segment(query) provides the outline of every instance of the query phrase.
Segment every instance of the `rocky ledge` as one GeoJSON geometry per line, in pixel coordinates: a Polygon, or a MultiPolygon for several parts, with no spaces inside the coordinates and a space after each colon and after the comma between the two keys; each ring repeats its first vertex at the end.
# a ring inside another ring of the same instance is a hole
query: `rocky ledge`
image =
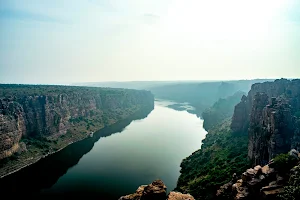
{"type": "Polygon", "coordinates": [[[135,193],[120,197],[119,200],[168,200],[194,200],[193,196],[189,194],[183,194],[179,192],[177,192],[171,191],[167,197],[167,188],[165,184],[164,184],[162,180],[156,180],[151,183],[152,184],[147,185],[143,185],[138,188],[135,193]]]}
{"type": "Polygon", "coordinates": [[[299,180],[300,166],[300,156],[299,152],[293,149],[289,153],[286,157],[281,157],[281,160],[277,159],[272,160],[266,165],[262,167],[258,165],[253,168],[247,169],[240,177],[234,174],[231,181],[221,186],[216,195],[217,199],[232,199],[236,200],[247,199],[267,199],[271,200],[276,199],[291,199],[289,198],[279,198],[279,196],[287,196],[285,189],[286,189],[285,185],[286,186],[290,187],[290,185],[295,183],[295,176],[297,181],[299,180]],[[292,160],[294,164],[290,165],[287,160],[292,160]]]}

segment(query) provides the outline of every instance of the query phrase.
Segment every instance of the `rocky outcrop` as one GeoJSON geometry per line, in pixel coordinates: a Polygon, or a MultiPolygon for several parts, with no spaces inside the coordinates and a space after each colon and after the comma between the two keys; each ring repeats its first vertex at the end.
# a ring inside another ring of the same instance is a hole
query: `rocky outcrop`
{"type": "Polygon", "coordinates": [[[188,194],[183,194],[179,192],[177,192],[171,191],[169,194],[167,199],[170,200],[194,200],[194,197],[192,195],[188,194]]]}
{"type": "Polygon", "coordinates": [[[243,96],[241,102],[237,104],[232,118],[231,129],[235,132],[245,133],[249,135],[248,156],[254,165],[264,165],[269,160],[278,154],[287,152],[289,149],[293,148],[300,150],[300,125],[299,121],[300,113],[300,79],[290,81],[285,79],[281,79],[273,82],[269,82],[253,84],[247,96],[243,96]]]}
{"type": "Polygon", "coordinates": [[[281,161],[283,160],[279,160],[276,162],[283,162],[278,164],[272,160],[266,165],[262,167],[258,165],[253,168],[248,169],[239,177],[235,175],[233,179],[228,183],[221,186],[216,195],[217,199],[233,199],[237,200],[244,199],[268,199],[272,200],[275,199],[279,199],[279,195],[286,193],[286,189],[284,185],[293,184],[288,182],[294,181],[293,177],[298,176],[298,181],[299,177],[298,170],[300,166],[299,160],[300,158],[299,152],[293,149],[289,154],[294,160],[287,163],[281,161]],[[280,168],[279,164],[283,164],[284,170],[280,168]],[[293,167],[298,161],[297,167],[293,167]],[[295,164],[288,165],[293,162],[295,164]],[[296,153],[295,155],[290,155],[296,153]]]}
{"type": "Polygon", "coordinates": [[[143,185],[138,188],[135,193],[121,197],[120,196],[119,200],[165,200],[166,198],[166,192],[167,188],[161,180],[156,180],[151,183],[152,184],[147,185],[143,185]]]}
{"type": "MultiPolygon", "coordinates": [[[[35,138],[45,138],[53,140],[65,134],[77,134],[76,137],[82,139],[92,132],[125,118],[144,107],[154,107],[154,97],[150,92],[146,91],[100,88],[77,87],[63,86],[42,86],[20,85],[0,85],[0,159],[11,156],[14,153],[26,148],[23,143],[20,149],[20,140],[24,138],[26,139],[35,138]]],[[[72,142],[66,140],[66,144],[72,142]]]]}
{"type": "Polygon", "coordinates": [[[160,180],[156,180],[151,183],[152,184],[147,185],[143,185],[138,188],[135,193],[128,195],[120,197],[119,200],[166,200],[194,200],[194,199],[191,195],[187,194],[183,194],[179,192],[177,192],[171,191],[168,196],[168,198],[166,194],[167,188],[164,183],[160,180]]]}

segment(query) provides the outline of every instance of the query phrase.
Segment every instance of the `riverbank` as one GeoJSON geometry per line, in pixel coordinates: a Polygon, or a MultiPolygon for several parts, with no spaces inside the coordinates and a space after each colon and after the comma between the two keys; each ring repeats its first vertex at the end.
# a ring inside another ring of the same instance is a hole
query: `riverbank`
{"type": "Polygon", "coordinates": [[[82,194],[88,197],[92,197],[97,196],[102,199],[113,200],[117,199],[121,196],[132,193],[136,190],[137,186],[143,183],[149,183],[154,180],[160,178],[168,187],[171,191],[175,188],[179,174],[180,164],[183,158],[189,155],[197,149],[201,141],[205,136],[206,132],[202,127],[203,121],[196,116],[184,111],[178,111],[168,108],[164,102],[155,102],[155,109],[150,112],[145,110],[140,115],[132,115],[128,118],[118,122],[111,126],[106,127],[95,133],[93,137],[89,137],[83,140],[70,145],[62,150],[43,159],[34,164],[19,171],[9,176],[4,177],[0,182],[1,190],[6,194],[10,194],[15,191],[27,197],[31,197],[36,196],[41,198],[53,196],[69,198],[82,194]]]}
{"type": "MultiPolygon", "coordinates": [[[[3,178],[16,172],[35,163],[48,156],[56,153],[62,150],[68,146],[72,144],[90,137],[91,131],[86,131],[84,132],[80,129],[74,129],[71,131],[69,131],[65,134],[57,137],[53,137],[43,138],[42,140],[32,139],[25,139],[21,141],[26,145],[26,149],[21,153],[17,153],[10,157],[0,160],[0,178],[3,178]]],[[[106,126],[100,125],[92,128],[94,128],[92,132],[101,130],[105,127],[110,126],[118,122],[126,119],[146,109],[145,107],[139,107],[137,106],[133,109],[128,109],[125,115],[120,116],[119,120],[110,120],[106,126]]]]}

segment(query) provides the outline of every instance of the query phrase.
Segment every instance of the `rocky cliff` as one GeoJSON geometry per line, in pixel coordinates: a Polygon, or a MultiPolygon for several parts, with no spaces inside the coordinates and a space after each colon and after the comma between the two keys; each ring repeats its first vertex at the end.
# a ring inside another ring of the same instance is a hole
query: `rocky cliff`
{"type": "Polygon", "coordinates": [[[300,79],[292,80],[280,79],[273,82],[269,82],[253,84],[247,96],[243,96],[241,102],[236,105],[232,120],[231,128],[234,132],[238,132],[248,134],[249,138],[248,151],[248,156],[253,165],[264,165],[271,159],[278,154],[288,152],[292,147],[300,151],[299,140],[300,94],[300,79]]]}
{"type": "Polygon", "coordinates": [[[118,89],[83,87],[57,86],[10,85],[0,85],[0,159],[8,157],[17,152],[19,154],[31,147],[38,153],[40,148],[44,150],[43,154],[49,152],[62,148],[68,144],[86,137],[92,132],[125,118],[144,107],[153,109],[154,105],[154,97],[150,92],[145,91],[118,89]]]}
{"type": "Polygon", "coordinates": [[[300,156],[299,152],[294,149],[287,154],[281,154],[271,161],[266,165],[262,167],[258,165],[253,168],[247,169],[240,177],[234,174],[231,181],[221,186],[216,195],[216,199],[233,199],[237,200],[246,199],[267,199],[272,200],[276,199],[280,200],[281,199],[285,200],[292,199],[300,199],[299,187],[300,181],[299,177],[300,169],[300,156]]]}

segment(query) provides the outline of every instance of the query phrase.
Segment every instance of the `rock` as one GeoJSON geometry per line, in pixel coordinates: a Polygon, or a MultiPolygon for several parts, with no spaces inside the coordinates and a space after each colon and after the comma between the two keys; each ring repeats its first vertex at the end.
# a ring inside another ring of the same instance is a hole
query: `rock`
{"type": "Polygon", "coordinates": [[[273,186],[277,184],[276,181],[273,181],[269,183],[269,186],[273,186]]]}
{"type": "Polygon", "coordinates": [[[166,190],[167,188],[161,180],[156,180],[152,182],[152,183],[145,187],[142,195],[141,200],[165,200],[166,198],[166,190]]]}
{"type": "Polygon", "coordinates": [[[278,154],[288,152],[291,148],[295,148],[295,150],[300,150],[300,129],[299,122],[293,114],[300,110],[300,105],[299,101],[300,93],[300,79],[293,80],[281,79],[273,82],[268,82],[253,84],[247,96],[243,97],[240,103],[235,106],[234,113],[232,119],[231,128],[233,132],[248,134],[249,138],[248,149],[248,156],[252,162],[253,165],[264,165],[278,154]]]}
{"type": "Polygon", "coordinates": [[[259,193],[259,190],[262,186],[262,181],[261,179],[253,178],[251,180],[247,182],[247,184],[249,191],[251,194],[256,195],[256,193],[259,193]]]}
{"type": "Polygon", "coordinates": [[[254,167],[254,170],[257,171],[261,170],[262,167],[259,165],[258,165],[254,167]]]}
{"type": "Polygon", "coordinates": [[[171,191],[168,196],[169,197],[166,197],[166,192],[167,188],[163,182],[164,181],[158,180],[154,180],[151,184],[147,185],[143,185],[138,188],[135,193],[120,197],[119,200],[167,200],[165,199],[169,200],[195,200],[193,196],[189,194],[183,194],[179,192],[177,192],[171,191]]]}
{"type": "Polygon", "coordinates": [[[169,192],[171,193],[169,194],[167,199],[170,200],[195,200],[194,197],[189,194],[183,194],[179,192],[177,192],[171,191],[173,192],[169,192]]]}
{"type": "Polygon", "coordinates": [[[259,179],[264,180],[266,177],[263,175],[261,175],[260,174],[259,179]]]}
{"type": "Polygon", "coordinates": [[[290,156],[298,160],[299,160],[299,156],[298,158],[299,152],[297,150],[293,149],[292,149],[289,153],[290,156]]]}
{"type": "Polygon", "coordinates": [[[256,173],[256,171],[254,169],[250,168],[251,169],[247,169],[246,172],[248,175],[254,176],[256,173]]]}
{"type": "Polygon", "coordinates": [[[236,194],[234,199],[236,200],[247,199],[249,195],[249,193],[248,188],[244,186],[244,188],[242,185],[241,187],[237,187],[237,194],[236,194]]]}
{"type": "Polygon", "coordinates": [[[261,196],[265,199],[275,199],[277,195],[284,192],[284,190],[283,186],[279,185],[270,185],[272,186],[267,186],[262,188],[261,191],[261,196]]]}
{"type": "Polygon", "coordinates": [[[225,195],[231,194],[232,190],[233,183],[232,182],[228,182],[230,183],[227,183],[223,185],[218,189],[220,190],[217,190],[216,196],[221,198],[223,196],[227,196],[225,195]]]}
{"type": "Polygon", "coordinates": [[[128,195],[120,197],[119,200],[139,200],[142,196],[144,189],[147,185],[143,185],[141,186],[137,189],[135,193],[128,195]]]}
{"type": "Polygon", "coordinates": [[[248,182],[246,181],[251,180],[252,177],[246,172],[244,172],[241,177],[243,181],[244,182],[248,182]]]}
{"type": "Polygon", "coordinates": [[[272,174],[276,172],[275,171],[274,168],[270,168],[269,165],[265,165],[262,169],[262,173],[266,175],[272,174]]]}
{"type": "Polygon", "coordinates": [[[120,197],[119,200],[165,200],[166,198],[166,190],[167,188],[161,180],[156,180],[151,183],[152,184],[147,185],[143,185],[138,188],[135,193],[120,197]]]}

